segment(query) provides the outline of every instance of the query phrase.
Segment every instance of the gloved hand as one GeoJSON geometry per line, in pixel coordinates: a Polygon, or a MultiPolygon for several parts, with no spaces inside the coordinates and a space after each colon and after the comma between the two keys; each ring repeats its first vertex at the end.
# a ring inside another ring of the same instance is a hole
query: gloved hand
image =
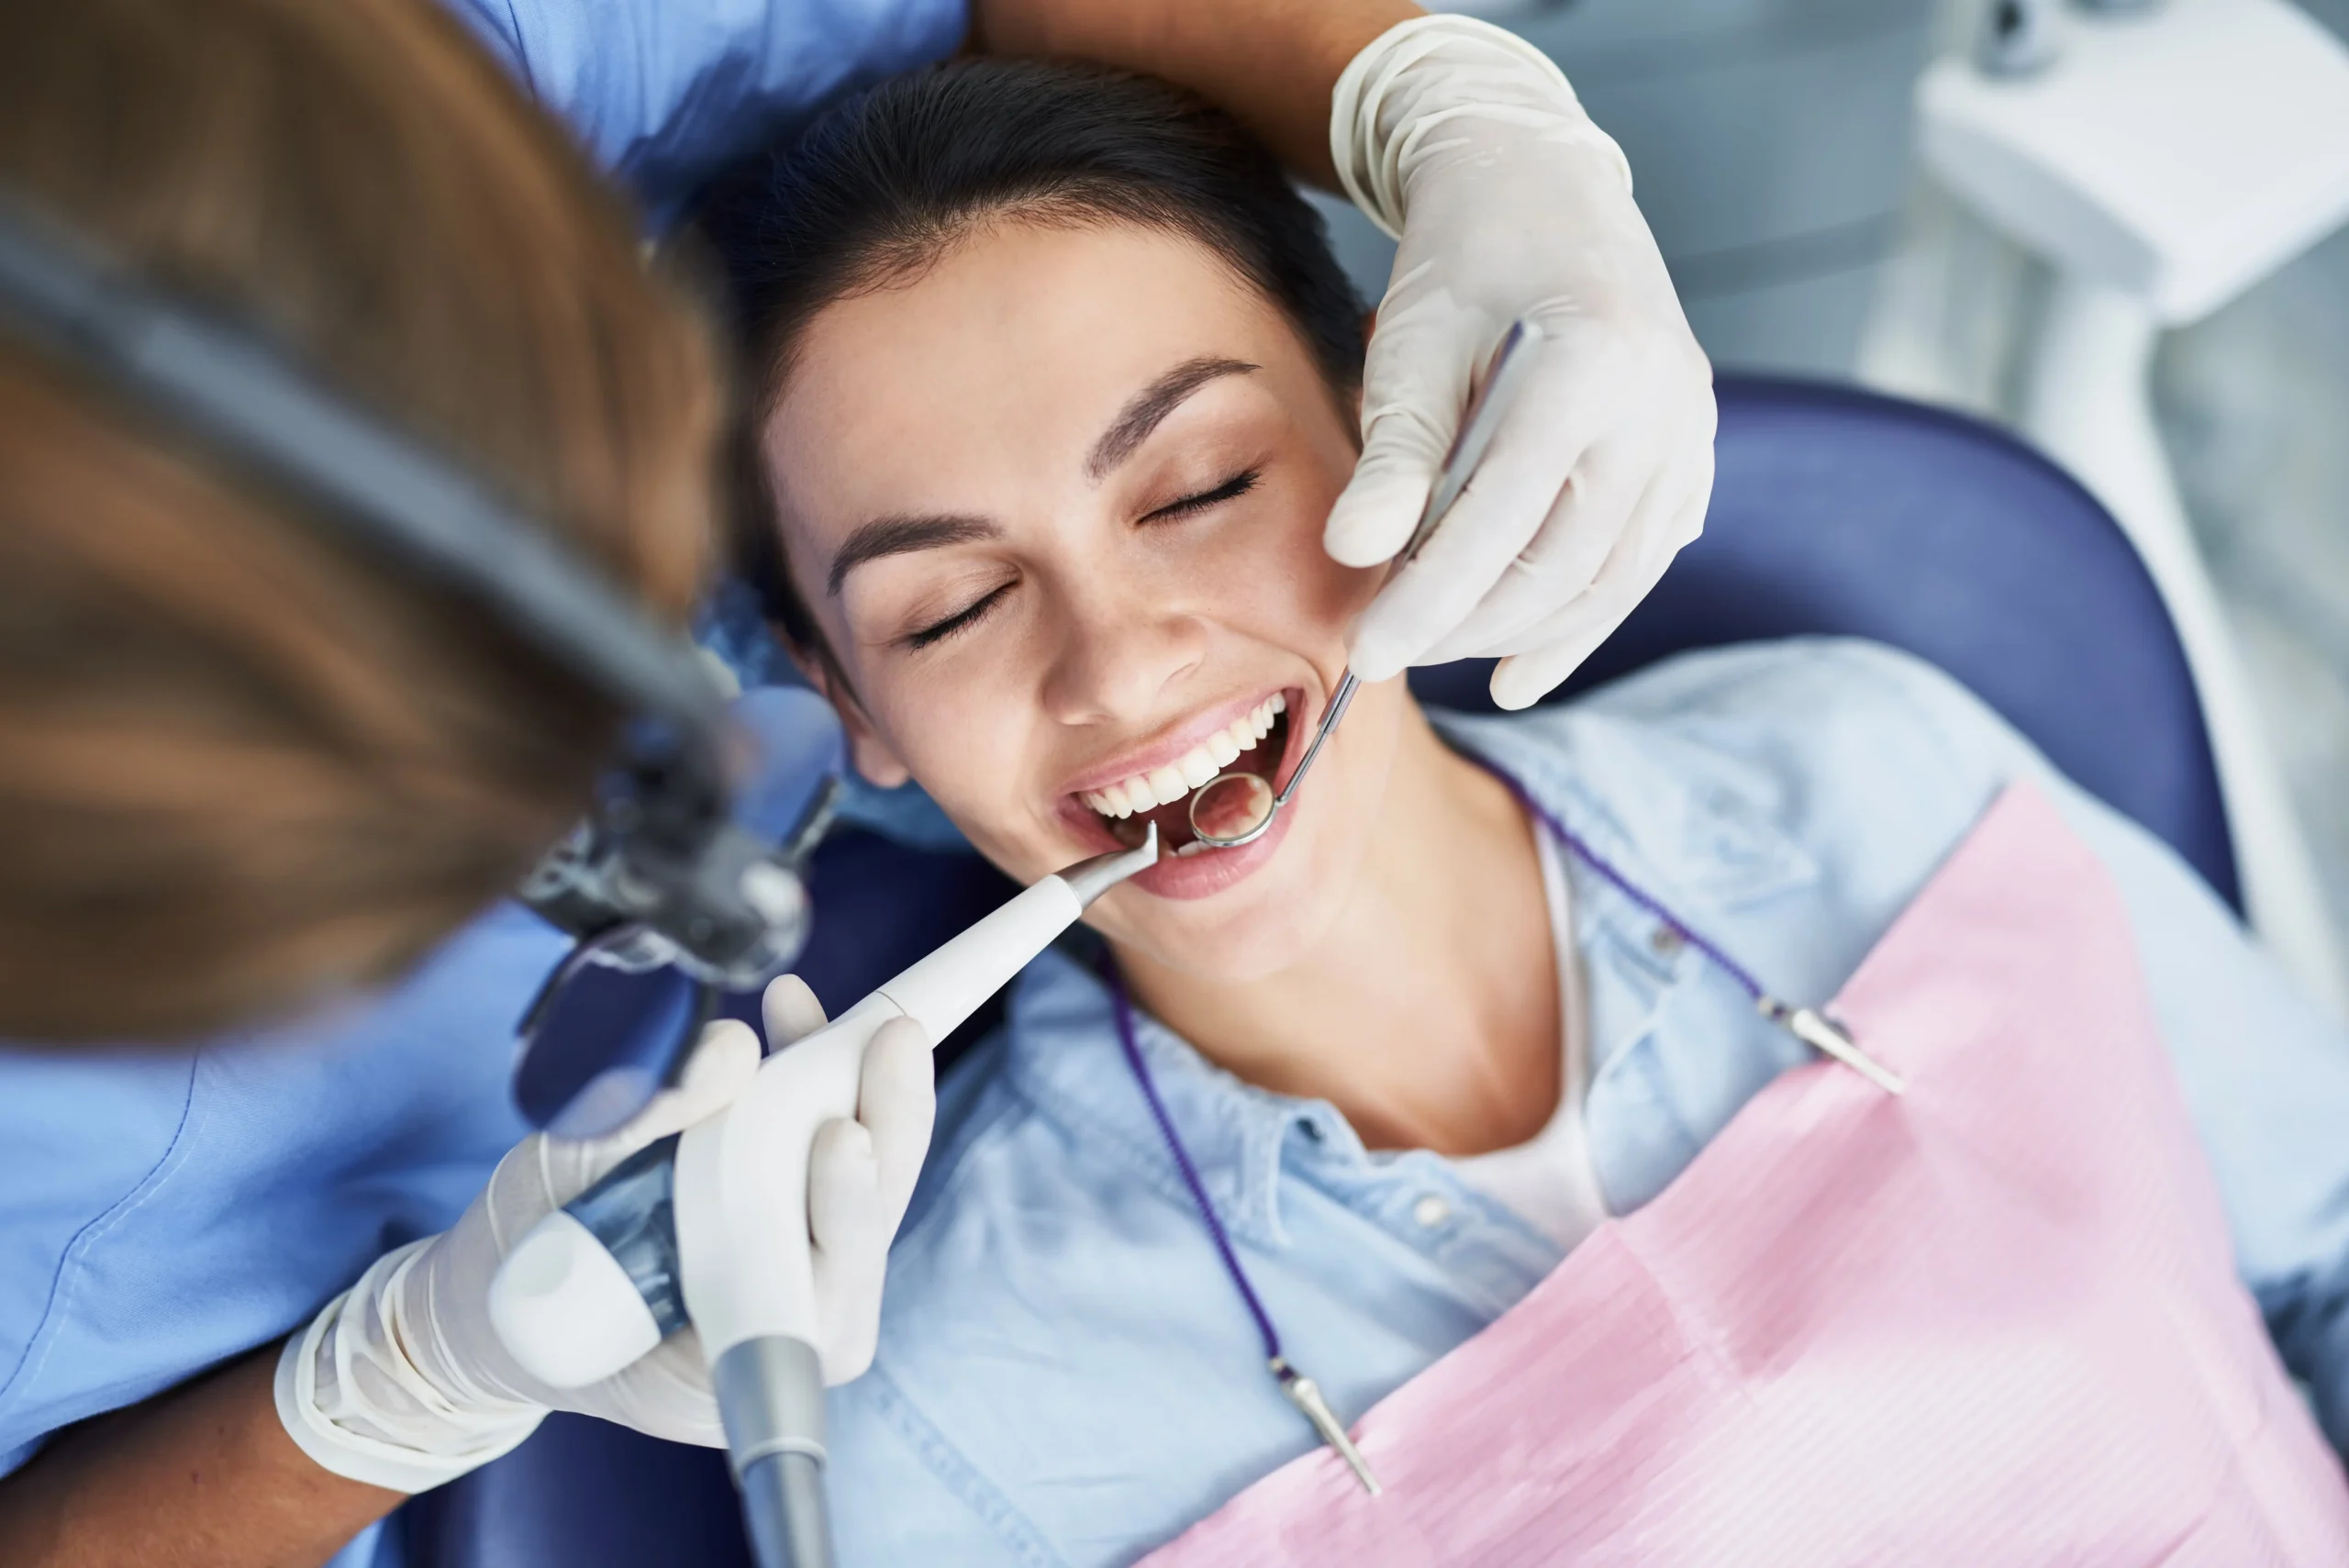
{"type": "Polygon", "coordinates": [[[1393,557],[1412,532],[1478,374],[1512,318],[1531,317],[1547,334],[1532,375],[1507,415],[1471,485],[1417,558],[1384,588],[1354,629],[1351,665],[1365,681],[1387,678],[1410,664],[1502,654],[1492,692],[1502,707],[1526,706],[1560,683],[1613,630],[1700,528],[1711,489],[1715,410],[1709,364],[1691,333],[1653,239],[1631,195],[1629,164],[1585,113],[1559,69],[1520,39],[1468,17],[1430,16],[1391,28],[1351,63],[1333,95],[1331,149],[1344,189],[1400,246],[1367,351],[1362,462],[1327,523],[1325,548],[1341,562],[1365,567],[1393,557]]]}
{"type": "MultiPolygon", "coordinates": [[[[487,1317],[488,1286],[507,1251],[538,1223],[640,1148],[697,1122],[732,1101],[752,1079],[761,1059],[756,1035],[730,1019],[708,1027],[679,1082],[614,1135],[586,1141],[528,1137],[501,1162],[487,1186],[451,1229],[386,1254],[285,1347],[275,1379],[279,1415],[295,1441],[325,1468],[355,1480],[409,1493],[439,1485],[507,1451],[527,1438],[550,1408],[584,1412],[674,1440],[722,1447],[724,1439],[697,1337],[687,1328],[604,1383],[559,1391],[536,1383],[507,1354],[487,1317]]],[[[888,1246],[903,1216],[929,1142],[935,1103],[929,1045],[918,1026],[902,1018],[878,1031],[866,1051],[857,1120],[835,1119],[819,1130],[811,1154],[809,1212],[826,1376],[836,1383],[860,1373],[873,1357],[888,1246]]],[[[820,1004],[795,975],[770,984],[763,1003],[770,1040],[792,1041],[824,1023],[820,1004]]]]}

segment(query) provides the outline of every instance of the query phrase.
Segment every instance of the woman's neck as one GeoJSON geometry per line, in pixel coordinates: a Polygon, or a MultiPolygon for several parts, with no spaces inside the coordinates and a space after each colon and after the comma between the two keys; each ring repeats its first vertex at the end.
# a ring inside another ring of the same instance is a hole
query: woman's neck
{"type": "Polygon", "coordinates": [[[1358,887],[1331,929],[1301,961],[1278,973],[1244,984],[1205,983],[1122,949],[1118,955],[1137,999],[1217,1063],[1264,1089],[1333,1102],[1372,1148],[1430,1148],[1451,1155],[1481,1152],[1527,1141],[1546,1123],[1559,1099],[1563,1053],[1555,953],[1531,824],[1505,786],[1442,745],[1414,705],[1407,707],[1382,819],[1413,828],[1375,834],[1358,887]]]}

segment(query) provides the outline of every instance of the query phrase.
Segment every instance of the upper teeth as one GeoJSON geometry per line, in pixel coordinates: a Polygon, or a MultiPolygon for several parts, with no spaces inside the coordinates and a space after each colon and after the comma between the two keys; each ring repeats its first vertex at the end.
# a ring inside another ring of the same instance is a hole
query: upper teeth
{"type": "Polygon", "coordinates": [[[1226,728],[1212,734],[1173,762],[1125,779],[1098,790],[1083,792],[1080,797],[1087,806],[1101,814],[1121,818],[1173,802],[1218,775],[1270,732],[1275,717],[1286,710],[1285,695],[1274,695],[1226,728]]]}

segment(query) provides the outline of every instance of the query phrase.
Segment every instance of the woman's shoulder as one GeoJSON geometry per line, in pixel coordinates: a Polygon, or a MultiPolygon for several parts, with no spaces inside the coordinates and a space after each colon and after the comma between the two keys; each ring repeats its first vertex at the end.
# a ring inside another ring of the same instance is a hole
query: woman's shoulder
{"type": "Polygon", "coordinates": [[[1985,772],[2008,773],[2032,755],[2029,745],[1982,701],[1938,667],[1889,645],[1846,638],[1792,638],[1685,653],[1626,676],[1575,700],[1504,717],[1454,721],[1467,733],[1508,733],[1534,745],[1577,752],[1630,748],[1713,753],[1726,764],[1745,763],[1784,772],[1809,773],[1874,761],[1871,771],[1912,762],[1985,772]]]}
{"type": "Polygon", "coordinates": [[[1767,890],[1842,863],[1923,868],[1938,861],[2009,782],[2053,776],[2039,754],[1996,713],[1943,672],[1900,651],[1855,639],[1797,639],[1688,653],[1626,677],[1576,700],[1514,715],[1439,720],[1454,740],[1513,773],[1539,798],[1663,872],[1684,871],[1694,885],[1750,881],[1767,890]]]}

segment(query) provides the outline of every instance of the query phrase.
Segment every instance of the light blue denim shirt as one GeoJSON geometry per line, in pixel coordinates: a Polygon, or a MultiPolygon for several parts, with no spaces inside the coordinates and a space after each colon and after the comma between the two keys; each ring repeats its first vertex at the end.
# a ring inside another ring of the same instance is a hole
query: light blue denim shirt
{"type": "MultiPolygon", "coordinates": [[[[1798,641],[1685,657],[1570,706],[1503,718],[1441,721],[1452,742],[1501,764],[1614,863],[1783,995],[1828,999],[2006,783],[2030,777],[2050,791],[2125,895],[2162,1028],[2223,1192],[2241,1264],[2289,1365],[2310,1384],[2336,1446],[2349,1434],[2349,1039],[2303,999],[2167,848],[2062,780],[2009,728],[1946,677],[1904,656],[1857,642],[1798,641]]],[[[893,1259],[874,1368],[833,1395],[831,1485],[844,1562],[1122,1564],[1168,1539],[1316,1440],[1268,1377],[1255,1334],[1121,1059],[1103,987],[1075,958],[1053,952],[1022,977],[1008,1025],[947,1077],[933,1151],[893,1259]]],[[[1145,1018],[1139,1043],[1289,1352],[1350,1419],[1492,1321],[1561,1261],[1557,1248],[1430,1152],[1370,1155],[1334,1106],[1251,1088],[1145,1018]]],[[[1609,1209],[1635,1209],[1660,1192],[1751,1095],[1804,1055],[1729,979],[1607,884],[1573,866],[1573,934],[1586,971],[1591,1064],[1586,1130],[1609,1209]]]]}

